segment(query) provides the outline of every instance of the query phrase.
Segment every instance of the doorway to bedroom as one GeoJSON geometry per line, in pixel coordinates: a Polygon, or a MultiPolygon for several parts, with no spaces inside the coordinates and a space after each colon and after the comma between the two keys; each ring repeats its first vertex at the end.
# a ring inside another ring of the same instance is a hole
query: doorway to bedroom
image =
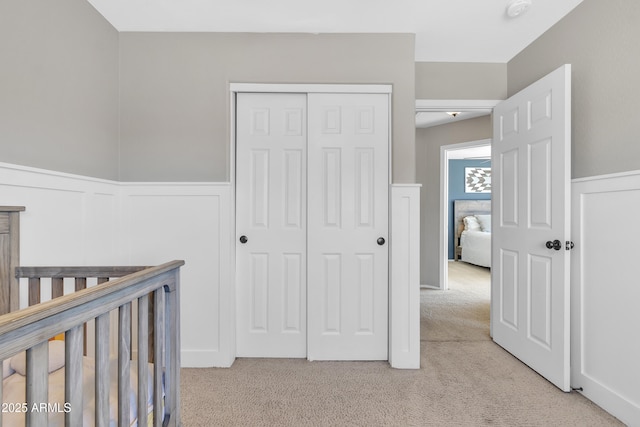
{"type": "Polygon", "coordinates": [[[469,280],[469,273],[478,272],[478,282],[483,282],[488,275],[490,283],[491,251],[491,139],[486,139],[448,145],[441,147],[441,233],[440,240],[441,289],[446,290],[450,289],[450,281],[469,280]],[[477,268],[465,269],[455,268],[455,263],[465,263],[477,268]],[[460,277],[461,271],[465,271],[464,278],[460,277]]]}

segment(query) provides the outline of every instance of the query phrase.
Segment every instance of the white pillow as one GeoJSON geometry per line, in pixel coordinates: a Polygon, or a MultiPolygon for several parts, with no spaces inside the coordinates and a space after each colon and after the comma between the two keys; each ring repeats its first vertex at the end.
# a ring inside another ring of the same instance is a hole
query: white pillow
{"type": "Polygon", "coordinates": [[[470,231],[479,231],[481,230],[481,226],[478,220],[475,216],[467,216],[465,217],[464,217],[463,221],[465,225],[465,230],[470,231]]]}
{"type": "MultiPolygon", "coordinates": [[[[48,372],[50,373],[61,368],[65,365],[65,342],[60,340],[49,341],[49,361],[48,372]]],[[[26,352],[22,352],[10,358],[11,364],[11,368],[21,375],[26,376],[26,352]]]]}
{"type": "Polygon", "coordinates": [[[491,214],[486,214],[482,215],[475,215],[478,220],[479,223],[482,231],[487,232],[491,232],[491,214]]]}
{"type": "Polygon", "coordinates": [[[3,379],[7,377],[15,372],[15,370],[11,368],[10,361],[11,360],[4,360],[3,363],[3,379]]]}

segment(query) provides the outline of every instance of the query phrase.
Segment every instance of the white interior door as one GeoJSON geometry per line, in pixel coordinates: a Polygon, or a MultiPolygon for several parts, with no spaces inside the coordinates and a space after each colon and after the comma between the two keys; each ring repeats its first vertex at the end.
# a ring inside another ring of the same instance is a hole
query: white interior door
{"type": "Polygon", "coordinates": [[[236,331],[238,357],[306,357],[306,193],[307,189],[306,174],[306,94],[238,93],[237,98],[236,158],[237,162],[236,190],[237,322],[236,331]]]}
{"type": "Polygon", "coordinates": [[[569,295],[570,251],[566,248],[570,238],[570,98],[570,65],[565,65],[494,108],[493,175],[492,324],[493,339],[500,345],[564,391],[570,391],[569,346],[569,295]]]}
{"type": "Polygon", "coordinates": [[[308,359],[313,360],[388,360],[388,205],[389,171],[389,98],[387,94],[308,94],[309,133],[308,254],[308,359]]]}

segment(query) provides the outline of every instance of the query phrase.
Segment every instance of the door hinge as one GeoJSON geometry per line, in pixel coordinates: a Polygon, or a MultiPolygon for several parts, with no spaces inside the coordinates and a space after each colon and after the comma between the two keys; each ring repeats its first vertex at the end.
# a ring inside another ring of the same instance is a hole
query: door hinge
{"type": "Polygon", "coordinates": [[[567,251],[573,249],[574,247],[574,243],[571,241],[566,241],[565,243],[565,247],[567,251]]]}

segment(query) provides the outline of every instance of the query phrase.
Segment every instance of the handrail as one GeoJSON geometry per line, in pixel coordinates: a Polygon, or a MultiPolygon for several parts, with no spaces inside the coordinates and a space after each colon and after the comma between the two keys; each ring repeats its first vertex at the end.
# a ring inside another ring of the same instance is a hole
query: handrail
{"type": "Polygon", "coordinates": [[[85,289],[45,302],[0,316],[0,361],[33,346],[53,336],[66,331],[72,327],[95,318],[99,315],[110,311],[125,303],[148,293],[163,286],[174,286],[168,273],[184,265],[184,261],[171,261],[159,266],[145,269],[98,286],[85,289]],[[17,340],[20,344],[16,345],[17,340]]]}
{"type": "Polygon", "coordinates": [[[149,268],[148,266],[71,266],[59,267],[39,266],[35,267],[27,266],[21,266],[16,268],[15,273],[15,278],[55,278],[94,277],[96,278],[101,277],[113,278],[120,277],[131,274],[149,268]]]}
{"type": "Polygon", "coordinates": [[[0,206],[0,212],[20,212],[25,211],[25,207],[23,206],[0,206]]]}
{"type": "MultiPolygon", "coordinates": [[[[65,362],[66,366],[82,364],[82,326],[95,318],[97,331],[108,331],[108,317],[111,310],[119,309],[118,340],[118,416],[123,426],[129,416],[130,368],[130,349],[131,306],[134,301],[139,301],[138,324],[139,338],[150,333],[145,322],[149,314],[147,310],[150,293],[157,307],[164,306],[154,312],[154,340],[163,344],[154,347],[155,360],[153,366],[153,425],[180,425],[180,328],[179,269],[185,261],[172,261],[161,265],[140,270],[115,280],[66,295],[4,315],[0,317],[0,361],[26,349],[26,401],[30,409],[34,403],[47,401],[48,379],[46,370],[48,354],[47,339],[65,331],[65,362]]],[[[96,341],[96,358],[95,379],[96,395],[95,418],[97,424],[109,422],[108,401],[105,397],[109,388],[108,377],[108,344],[102,339],[96,341]]],[[[147,344],[142,344],[138,360],[138,405],[137,416],[142,426],[151,420],[145,411],[147,399],[147,344]]],[[[65,400],[75,409],[83,406],[82,369],[67,369],[65,373],[65,400]]],[[[26,424],[36,427],[47,425],[47,413],[26,411],[26,424]]],[[[82,421],[82,410],[65,413],[65,424],[78,426],[82,421]]],[[[38,279],[38,272],[62,269],[48,267],[42,268],[34,267],[18,271],[19,274],[33,272],[38,279]]],[[[72,267],[83,278],[88,270],[97,271],[95,267],[72,267]]],[[[109,267],[100,271],[111,271],[107,276],[113,277],[116,270],[109,267]]]]}

